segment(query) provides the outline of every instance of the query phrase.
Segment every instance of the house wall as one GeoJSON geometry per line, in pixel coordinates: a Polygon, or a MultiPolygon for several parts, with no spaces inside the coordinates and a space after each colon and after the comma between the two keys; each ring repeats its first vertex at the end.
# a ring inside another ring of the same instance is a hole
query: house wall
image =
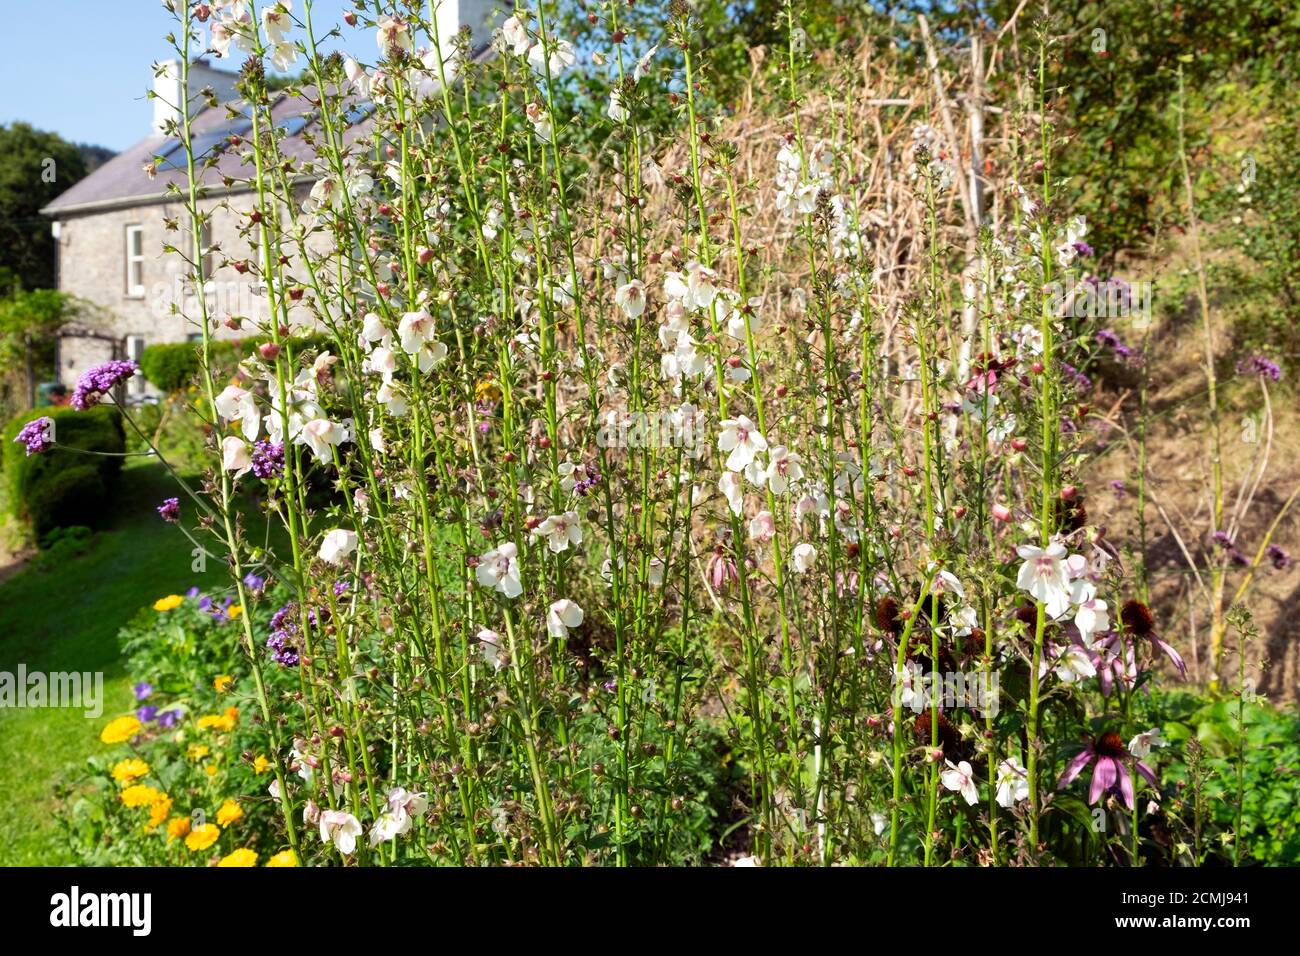
{"type": "MultiPolygon", "coordinates": [[[[191,242],[187,227],[168,230],[166,220],[188,221],[181,203],[156,203],[127,208],[84,213],[59,220],[59,289],[95,304],[101,310],[90,323],[96,332],[117,338],[121,356],[128,336],[142,336],[146,345],[183,342],[201,335],[193,285],[184,278],[191,268],[175,253],[163,251],[168,243],[189,252],[191,242]],[[143,294],[132,294],[127,288],[127,227],[143,227],[143,294]]],[[[215,269],[206,284],[209,313],[215,324],[214,337],[228,339],[255,333],[268,317],[268,302],[257,279],[220,265],[224,260],[253,259],[254,251],[237,230],[252,205],[252,195],[233,195],[224,200],[213,199],[203,204],[210,215],[212,245],[220,250],[211,257],[215,269]],[[230,330],[220,323],[230,315],[244,318],[244,332],[230,330]]],[[[113,357],[111,344],[98,339],[64,335],[59,344],[59,381],[71,388],[88,367],[113,357]]],[[[298,306],[289,312],[291,327],[313,324],[309,310],[298,306]]],[[[157,394],[150,386],[144,393],[157,394]]]]}

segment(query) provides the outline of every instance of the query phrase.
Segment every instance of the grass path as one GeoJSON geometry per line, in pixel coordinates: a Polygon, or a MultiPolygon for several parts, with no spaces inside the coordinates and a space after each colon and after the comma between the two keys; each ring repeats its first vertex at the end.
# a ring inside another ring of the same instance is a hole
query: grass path
{"type": "Polygon", "coordinates": [[[210,562],[205,575],[192,572],[191,542],[176,528],[163,522],[153,509],[162,499],[176,495],[175,486],[159,464],[153,463],[124,468],[118,493],[119,512],[84,552],[47,571],[28,567],[0,583],[0,671],[15,672],[20,661],[31,671],[101,671],[104,676],[104,712],[97,720],[87,719],[81,709],[0,709],[0,865],[74,863],[59,846],[53,817],[55,784],[100,747],[97,734],[111,718],[133,709],[134,703],[115,637],[119,629],[142,607],[169,593],[182,593],[191,586],[222,586],[227,579],[220,562],[210,562]]]}

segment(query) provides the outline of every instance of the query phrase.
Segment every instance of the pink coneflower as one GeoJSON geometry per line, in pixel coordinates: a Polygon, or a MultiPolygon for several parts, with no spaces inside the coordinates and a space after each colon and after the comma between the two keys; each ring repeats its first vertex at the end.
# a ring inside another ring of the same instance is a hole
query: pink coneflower
{"type": "Polygon", "coordinates": [[[1121,608],[1120,617],[1126,632],[1135,638],[1151,640],[1154,649],[1163,652],[1179,671],[1181,676],[1186,680],[1186,665],[1177,651],[1154,632],[1154,618],[1148,606],[1142,602],[1134,599],[1126,602],[1121,608]]]}
{"type": "Polygon", "coordinates": [[[1152,786],[1158,788],[1159,784],[1154,771],[1145,763],[1132,757],[1119,734],[1114,731],[1107,731],[1092,741],[1070,762],[1057,785],[1058,790],[1063,789],[1075,780],[1089,764],[1095,762],[1089,790],[1088,803],[1093,804],[1106,792],[1117,793],[1129,809],[1133,808],[1134,793],[1132,780],[1128,772],[1126,761],[1133,758],[1135,768],[1152,786]]]}
{"type": "Polygon", "coordinates": [[[707,576],[714,590],[722,590],[728,583],[739,580],[738,570],[734,559],[725,553],[722,546],[717,546],[709,560],[707,570],[707,576]]]}

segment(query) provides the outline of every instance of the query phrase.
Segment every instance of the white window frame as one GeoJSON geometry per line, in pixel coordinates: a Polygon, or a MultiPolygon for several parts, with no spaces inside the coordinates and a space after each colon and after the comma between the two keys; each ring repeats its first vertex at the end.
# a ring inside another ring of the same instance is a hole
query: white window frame
{"type": "MultiPolygon", "coordinates": [[[[126,357],[139,365],[146,343],[145,337],[141,335],[128,335],[125,340],[126,352],[126,357]]],[[[146,392],[147,384],[143,374],[139,373],[129,378],[128,390],[131,395],[142,395],[146,392]]]]}
{"type": "Polygon", "coordinates": [[[144,275],[144,230],[141,224],[128,224],[125,228],[125,278],[126,296],[134,298],[143,298],[145,294],[144,275]],[[133,240],[138,237],[139,253],[133,251],[133,240]]]}

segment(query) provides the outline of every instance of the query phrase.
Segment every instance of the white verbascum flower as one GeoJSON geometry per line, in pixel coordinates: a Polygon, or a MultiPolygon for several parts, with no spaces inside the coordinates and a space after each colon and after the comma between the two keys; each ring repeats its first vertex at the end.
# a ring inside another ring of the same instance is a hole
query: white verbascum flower
{"type": "Polygon", "coordinates": [[[354,852],[357,838],[362,832],[362,825],[356,817],[344,811],[324,810],[320,812],[320,834],[323,843],[332,843],[341,854],[348,856],[354,852]]]}
{"type": "Polygon", "coordinates": [[[776,531],[774,517],[770,511],[762,510],[749,522],[749,537],[757,544],[761,546],[770,542],[775,536],[776,531]]]}
{"type": "Polygon", "coordinates": [[[570,629],[576,628],[581,625],[584,619],[584,613],[581,607],[569,599],[562,599],[550,604],[547,615],[547,631],[550,636],[562,638],[567,637],[570,629]]]}
{"type": "Polygon", "coordinates": [[[800,463],[801,459],[797,453],[791,452],[784,446],[778,445],[771,448],[768,455],[768,463],[765,476],[768,486],[775,495],[784,494],[792,482],[801,481],[805,475],[800,463]]]}
{"type": "Polygon", "coordinates": [[[1099,632],[1104,632],[1110,629],[1110,621],[1107,602],[1096,598],[1079,603],[1074,622],[1080,633],[1085,645],[1091,645],[1093,635],[1099,632]]]}
{"type": "Polygon", "coordinates": [[[811,543],[800,543],[794,547],[791,553],[791,565],[796,572],[801,574],[806,572],[814,566],[816,559],[816,549],[811,543]]]}
{"type": "Polygon", "coordinates": [[[316,418],[305,423],[294,444],[306,444],[320,463],[330,463],[333,457],[331,449],[344,442],[350,440],[350,427],[345,423],[334,422],[324,418],[316,418]]]}
{"type": "Polygon", "coordinates": [[[743,501],[742,478],[734,472],[724,472],[719,481],[719,488],[727,500],[730,509],[733,514],[738,516],[742,513],[743,501]]]}
{"type": "Polygon", "coordinates": [[[610,91],[607,114],[610,119],[617,123],[622,123],[627,121],[630,115],[629,112],[622,103],[621,92],[619,88],[616,87],[610,91]]]}
{"type": "Polygon", "coordinates": [[[969,762],[963,760],[955,766],[951,761],[945,760],[946,769],[941,774],[941,781],[944,787],[950,791],[959,792],[969,805],[974,805],[979,801],[978,790],[973,778],[973,770],[969,762]]]}
{"type": "Polygon", "coordinates": [[[485,661],[491,665],[495,671],[500,671],[504,665],[504,654],[501,636],[498,632],[483,627],[477,634],[479,650],[485,661]]]}
{"type": "Polygon", "coordinates": [[[358,546],[358,537],[355,532],[345,529],[333,529],[324,536],[319,552],[319,557],[328,564],[341,565],[358,546]]]}
{"type": "Polygon", "coordinates": [[[237,436],[227,436],[222,442],[223,470],[233,472],[236,480],[252,469],[252,460],[249,448],[245,441],[237,436]]]}
{"type": "Polygon", "coordinates": [[[998,767],[996,799],[997,803],[1004,808],[1009,808],[1017,802],[1027,799],[1029,794],[1027,770],[1013,756],[1001,761],[998,767]]]}
{"type": "Polygon", "coordinates": [[[1071,588],[1066,561],[1066,548],[1058,542],[1053,542],[1045,549],[1034,546],[1019,546],[1017,552],[1024,561],[1018,573],[1017,586],[1045,605],[1048,616],[1054,620],[1060,617],[1069,609],[1071,588]]]}
{"type": "Polygon", "coordinates": [[[229,385],[216,397],[215,404],[217,413],[228,422],[236,420],[240,421],[242,434],[250,442],[257,439],[261,423],[261,416],[253,393],[236,385],[229,385]]]}
{"type": "Polygon", "coordinates": [[[533,70],[540,76],[557,77],[576,63],[576,54],[571,43],[566,40],[550,37],[549,52],[540,41],[528,50],[528,61],[533,70]]]}
{"type": "Polygon", "coordinates": [[[526,13],[523,18],[518,15],[509,17],[502,25],[500,35],[504,48],[510,50],[517,56],[522,56],[529,52],[531,42],[526,28],[527,18],[526,13]]]}
{"type": "Polygon", "coordinates": [[[501,593],[512,600],[523,592],[517,557],[517,546],[512,542],[507,542],[480,555],[475,577],[480,585],[501,593]]]}
{"type": "Polygon", "coordinates": [[[1150,755],[1152,749],[1164,746],[1168,744],[1158,728],[1152,728],[1145,732],[1137,734],[1128,744],[1128,749],[1131,755],[1138,759],[1144,759],[1150,755]]]}
{"type": "Polygon", "coordinates": [[[1066,683],[1072,683],[1095,676],[1096,669],[1086,650],[1076,645],[1069,645],[1056,660],[1054,670],[1058,678],[1066,683]]]}
{"type": "Polygon", "coordinates": [[[764,437],[758,430],[757,425],[744,415],[725,420],[721,424],[723,429],[718,440],[719,451],[729,452],[725,467],[732,472],[742,472],[753,460],[756,453],[767,449],[767,443],[764,437]]]}
{"type": "Polygon", "coordinates": [[[583,537],[577,511],[568,511],[561,515],[553,515],[548,517],[534,528],[532,534],[546,538],[549,550],[554,553],[560,553],[568,550],[569,546],[581,544],[583,537]]]}
{"type": "Polygon", "coordinates": [[[646,302],[644,283],[640,280],[634,279],[619,287],[615,293],[615,303],[629,319],[635,319],[644,313],[646,302]]]}
{"type": "Polygon", "coordinates": [[[425,308],[418,311],[404,313],[397,329],[403,352],[416,358],[417,366],[421,372],[427,372],[436,364],[444,359],[448,352],[446,345],[437,339],[434,317],[425,308]]]}
{"type": "Polygon", "coordinates": [[[370,832],[369,841],[371,847],[394,839],[410,831],[415,820],[426,812],[428,805],[427,793],[412,793],[401,787],[396,787],[389,791],[384,811],[378,816],[370,832]]]}
{"type": "Polygon", "coordinates": [[[378,17],[376,40],[380,52],[386,54],[389,49],[394,47],[406,53],[412,52],[414,46],[409,26],[405,20],[385,14],[378,17]]]}

